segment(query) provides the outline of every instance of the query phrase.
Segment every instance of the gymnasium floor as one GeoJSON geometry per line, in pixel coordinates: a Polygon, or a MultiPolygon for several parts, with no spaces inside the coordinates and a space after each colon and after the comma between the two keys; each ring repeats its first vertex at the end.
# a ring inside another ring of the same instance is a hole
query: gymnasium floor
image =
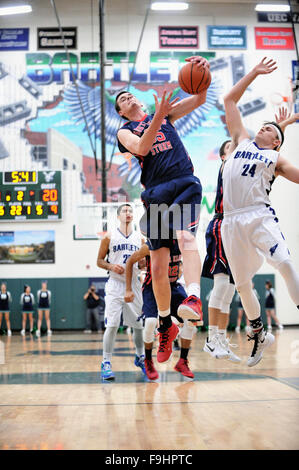
{"type": "Polygon", "coordinates": [[[172,369],[180,355],[176,350],[170,363],[159,365],[160,379],[157,383],[146,382],[140,370],[133,365],[134,348],[131,335],[118,333],[114,358],[112,364],[117,377],[115,383],[101,383],[99,370],[103,334],[64,333],[54,332],[53,337],[34,338],[28,335],[24,338],[15,332],[11,338],[1,335],[2,357],[0,364],[0,450],[28,449],[53,450],[105,449],[110,450],[154,450],[277,449],[290,450],[299,449],[299,328],[287,327],[281,331],[273,330],[277,341],[266,352],[262,361],[255,368],[248,368],[245,361],[253,343],[248,343],[246,333],[233,334],[230,342],[238,344],[238,348],[233,351],[243,359],[240,364],[214,359],[202,351],[206,334],[200,331],[196,334],[190,354],[190,365],[195,374],[195,381],[189,382],[172,369]]]}

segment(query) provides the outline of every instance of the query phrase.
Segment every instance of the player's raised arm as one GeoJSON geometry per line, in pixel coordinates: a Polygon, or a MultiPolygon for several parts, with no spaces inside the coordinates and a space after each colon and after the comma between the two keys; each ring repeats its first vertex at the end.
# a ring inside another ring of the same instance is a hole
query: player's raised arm
{"type": "Polygon", "coordinates": [[[294,123],[298,120],[299,120],[299,113],[295,113],[291,115],[291,114],[286,112],[285,108],[279,108],[279,114],[277,115],[275,115],[276,121],[279,125],[283,132],[285,132],[286,127],[294,123]]]}
{"type": "Polygon", "coordinates": [[[132,290],[132,281],[133,269],[133,265],[142,259],[149,255],[150,251],[148,245],[144,243],[139,250],[138,250],[131,255],[128,259],[126,263],[125,275],[126,277],[126,290],[124,300],[128,303],[133,301],[134,299],[134,294],[132,290]]]}
{"type": "Polygon", "coordinates": [[[155,104],[155,114],[148,128],[140,138],[127,129],[120,129],[117,135],[119,140],[123,146],[133,154],[139,156],[147,156],[156,140],[157,134],[160,129],[164,119],[172,110],[175,104],[178,100],[178,98],[171,101],[172,93],[167,94],[165,90],[159,103],[157,96],[154,94],[155,104]]]}
{"type": "Polygon", "coordinates": [[[271,59],[267,61],[265,56],[260,63],[255,66],[252,70],[235,84],[227,95],[225,95],[224,100],[226,119],[226,123],[230,134],[234,142],[237,144],[245,138],[249,138],[249,135],[242,122],[241,115],[239,110],[237,104],[250,84],[255,80],[258,75],[272,73],[276,68],[276,62],[271,59]]]}
{"type": "Polygon", "coordinates": [[[296,167],[290,163],[290,162],[280,155],[279,155],[276,166],[275,171],[275,175],[277,176],[279,175],[284,177],[290,181],[299,184],[299,168],[296,167]]]}

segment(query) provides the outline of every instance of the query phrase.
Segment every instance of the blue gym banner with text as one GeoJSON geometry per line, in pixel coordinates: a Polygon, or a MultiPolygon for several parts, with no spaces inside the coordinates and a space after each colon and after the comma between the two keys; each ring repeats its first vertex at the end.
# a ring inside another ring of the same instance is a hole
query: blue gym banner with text
{"type": "Polygon", "coordinates": [[[207,26],[207,31],[208,49],[247,49],[247,37],[246,26],[220,26],[207,26]]]}

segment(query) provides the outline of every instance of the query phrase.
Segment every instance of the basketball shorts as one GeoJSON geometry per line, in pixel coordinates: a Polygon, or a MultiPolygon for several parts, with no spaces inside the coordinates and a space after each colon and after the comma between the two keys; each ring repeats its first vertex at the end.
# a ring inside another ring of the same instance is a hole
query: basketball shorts
{"type": "Polygon", "coordinates": [[[144,328],[141,320],[142,310],[142,294],[140,282],[132,283],[132,288],[135,295],[134,301],[130,303],[126,303],[124,300],[125,290],[125,282],[120,282],[110,278],[105,285],[105,311],[104,315],[105,319],[105,325],[112,327],[119,327],[121,318],[121,314],[123,314],[123,323],[127,326],[139,329],[144,328]]]}
{"type": "Polygon", "coordinates": [[[206,240],[206,249],[207,253],[203,264],[202,273],[202,277],[213,279],[213,276],[216,274],[222,273],[226,274],[230,276],[230,283],[233,283],[233,281],[228,263],[223,246],[221,232],[222,219],[213,218],[210,222],[207,229],[205,236],[206,240]]]}
{"type": "Polygon", "coordinates": [[[283,262],[289,259],[290,255],[283,235],[279,227],[278,220],[273,209],[269,206],[259,206],[230,214],[225,214],[222,224],[221,229],[223,244],[232,274],[237,288],[242,285],[250,281],[263,264],[264,258],[272,266],[276,268],[283,262]]]}
{"type": "Polygon", "coordinates": [[[166,245],[164,241],[176,238],[176,230],[185,230],[195,234],[199,223],[200,207],[202,196],[202,187],[199,179],[193,175],[188,175],[181,178],[168,181],[146,190],[140,195],[144,205],[145,212],[140,221],[140,227],[141,231],[151,243],[149,245],[151,250],[156,250],[166,245]]]}
{"type": "MultiPolygon", "coordinates": [[[[142,293],[143,301],[143,307],[142,311],[144,319],[152,317],[157,318],[158,316],[158,311],[154,293],[152,288],[152,284],[144,286],[142,293]]],[[[185,322],[177,314],[177,310],[179,306],[188,296],[184,288],[180,283],[175,282],[170,284],[171,286],[171,305],[170,307],[171,315],[178,319],[178,320],[181,323],[185,322]]]]}

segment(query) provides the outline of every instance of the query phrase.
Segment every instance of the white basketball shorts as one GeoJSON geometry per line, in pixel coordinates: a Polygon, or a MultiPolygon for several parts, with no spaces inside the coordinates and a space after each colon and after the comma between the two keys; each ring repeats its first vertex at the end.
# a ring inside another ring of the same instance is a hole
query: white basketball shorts
{"type": "Polygon", "coordinates": [[[121,315],[123,312],[123,321],[124,325],[135,328],[142,329],[143,325],[142,319],[138,320],[138,319],[142,314],[142,297],[141,284],[138,282],[132,284],[132,288],[135,295],[134,301],[130,303],[126,303],[124,300],[125,290],[125,282],[120,282],[110,278],[107,282],[105,288],[105,322],[106,326],[119,327],[120,323],[121,315]]]}
{"type": "Polygon", "coordinates": [[[225,214],[221,228],[222,239],[224,248],[236,287],[238,287],[250,281],[262,265],[265,258],[268,263],[277,269],[279,264],[289,259],[290,257],[289,251],[282,233],[279,226],[277,218],[274,211],[271,207],[261,206],[254,208],[247,208],[243,211],[225,214]]]}

